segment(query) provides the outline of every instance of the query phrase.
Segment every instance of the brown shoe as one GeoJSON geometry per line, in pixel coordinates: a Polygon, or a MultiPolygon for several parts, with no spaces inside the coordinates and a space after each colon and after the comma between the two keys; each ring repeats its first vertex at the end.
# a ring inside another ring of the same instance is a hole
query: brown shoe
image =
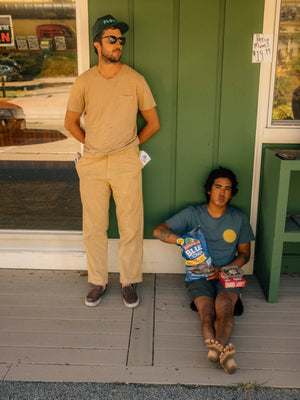
{"type": "Polygon", "coordinates": [[[139,298],[136,291],[135,287],[131,284],[132,285],[127,285],[123,287],[122,288],[122,293],[124,305],[129,308],[133,308],[138,306],[139,302],[139,298]]]}
{"type": "Polygon", "coordinates": [[[96,306],[101,302],[103,295],[105,292],[107,286],[95,285],[93,288],[86,297],[85,300],[85,305],[88,306],[92,307],[96,306]]]}

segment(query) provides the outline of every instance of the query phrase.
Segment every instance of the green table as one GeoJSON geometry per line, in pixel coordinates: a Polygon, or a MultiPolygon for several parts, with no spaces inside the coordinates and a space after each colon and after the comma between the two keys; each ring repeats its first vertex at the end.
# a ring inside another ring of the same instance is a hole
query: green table
{"type": "MultiPolygon", "coordinates": [[[[287,218],[287,210],[290,180],[292,171],[300,171],[300,150],[265,149],[264,162],[261,185],[262,187],[261,195],[260,212],[258,224],[256,245],[255,268],[256,274],[268,302],[277,302],[279,289],[283,247],[284,242],[296,242],[300,244],[300,227],[291,219],[287,218]],[[279,152],[283,152],[295,156],[296,160],[284,160],[275,155],[279,152]]],[[[300,198],[299,201],[299,210],[298,214],[300,214],[300,198]]]]}

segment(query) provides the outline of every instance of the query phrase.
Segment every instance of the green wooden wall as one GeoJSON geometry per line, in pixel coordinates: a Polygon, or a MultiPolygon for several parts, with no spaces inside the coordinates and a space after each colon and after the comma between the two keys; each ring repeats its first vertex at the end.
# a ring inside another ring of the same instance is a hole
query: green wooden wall
{"type": "MultiPolygon", "coordinates": [[[[153,160],[143,169],[143,179],[145,214],[145,237],[150,239],[153,227],[187,205],[205,201],[203,185],[208,174],[212,168],[221,165],[234,169],[240,183],[240,193],[232,202],[249,214],[250,208],[259,76],[259,65],[251,62],[252,39],[254,33],[262,33],[264,0],[150,0],[89,0],[89,23],[91,27],[97,18],[106,14],[111,14],[119,20],[125,20],[131,28],[126,35],[128,39],[122,60],[144,75],[155,97],[162,129],[148,142],[142,146],[149,154],[153,160]]],[[[109,235],[114,238],[117,234],[116,221],[112,211],[109,235]]],[[[91,44],[91,65],[98,63],[91,44]]]]}

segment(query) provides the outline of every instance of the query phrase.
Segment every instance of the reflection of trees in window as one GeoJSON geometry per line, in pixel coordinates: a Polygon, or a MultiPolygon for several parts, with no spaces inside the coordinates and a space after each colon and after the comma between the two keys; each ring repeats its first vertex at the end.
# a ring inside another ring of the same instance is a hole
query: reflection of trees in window
{"type": "Polygon", "coordinates": [[[63,125],[63,112],[67,96],[72,82],[77,74],[77,49],[75,0],[25,0],[21,1],[9,0],[0,0],[0,15],[10,15],[12,20],[12,40],[8,43],[0,42],[0,146],[46,143],[54,140],[59,141],[67,137],[56,128],[63,125]],[[22,118],[16,117],[22,114],[22,118]]]}
{"type": "Polygon", "coordinates": [[[2,67],[2,71],[6,71],[6,81],[19,80],[27,80],[41,77],[70,76],[77,76],[77,48],[76,33],[75,0],[61,0],[57,1],[45,0],[30,0],[22,2],[17,2],[10,0],[0,0],[0,15],[12,15],[15,44],[13,47],[0,47],[0,67],[7,64],[7,60],[12,60],[18,67],[18,72],[16,66],[8,66],[12,70],[8,72],[8,67],[2,67]]]}
{"type": "Polygon", "coordinates": [[[300,119],[297,105],[299,101],[300,73],[300,0],[282,0],[281,7],[277,54],[276,74],[273,104],[273,113],[272,117],[273,121],[284,120],[286,121],[291,120],[300,119]]]}

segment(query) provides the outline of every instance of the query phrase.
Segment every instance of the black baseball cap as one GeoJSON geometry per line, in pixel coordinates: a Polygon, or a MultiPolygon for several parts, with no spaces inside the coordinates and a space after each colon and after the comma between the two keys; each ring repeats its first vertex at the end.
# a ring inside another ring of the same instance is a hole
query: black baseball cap
{"type": "Polygon", "coordinates": [[[128,31],[129,27],[126,23],[117,21],[112,15],[105,15],[105,16],[98,18],[94,24],[92,28],[92,33],[93,41],[97,35],[104,30],[113,27],[118,28],[121,32],[123,34],[128,31]]]}

